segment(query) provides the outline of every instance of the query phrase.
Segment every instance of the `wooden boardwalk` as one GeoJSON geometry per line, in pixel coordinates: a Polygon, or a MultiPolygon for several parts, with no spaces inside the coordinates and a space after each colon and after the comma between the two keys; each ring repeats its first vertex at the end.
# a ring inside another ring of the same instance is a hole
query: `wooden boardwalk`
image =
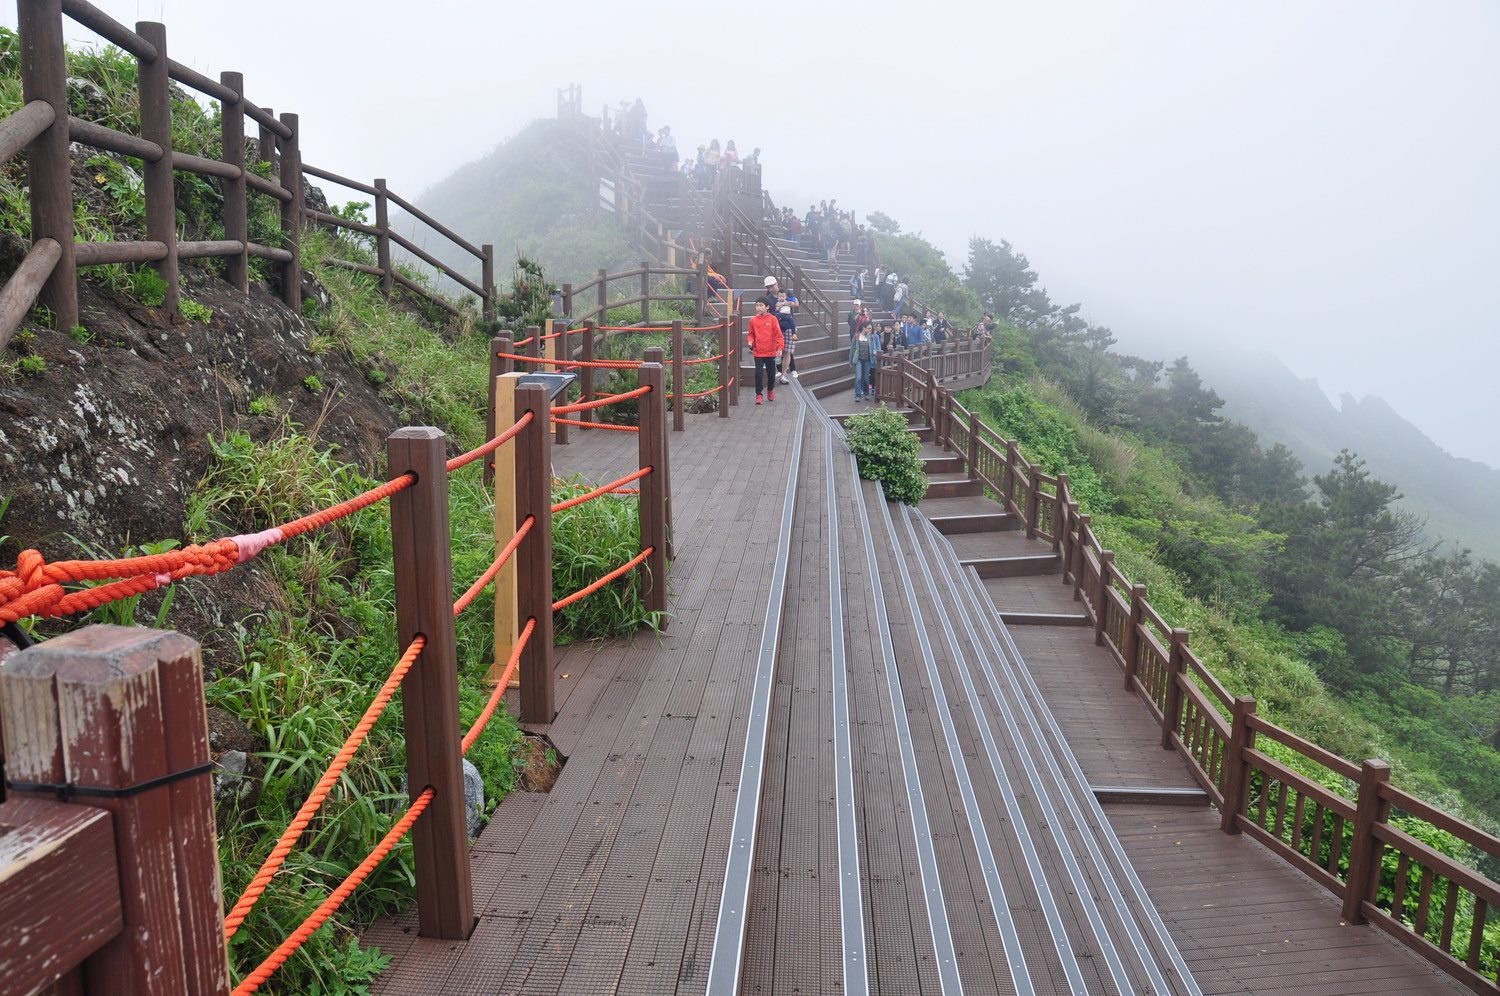
{"type": "MultiPolygon", "coordinates": [[[[480,923],[467,943],[420,940],[411,915],[378,923],[365,936],[395,958],[373,989],[391,993],[761,993],[1458,992],[1461,987],[1374,929],[1341,925],[1337,900],[1252,841],[1219,833],[1212,809],[1097,803],[1095,786],[1190,789],[1194,784],[1089,628],[1070,624],[1077,607],[1057,574],[1006,575],[1017,559],[1051,551],[1013,528],[942,534],[858,480],[821,410],[865,411],[842,397],[821,405],[792,385],[772,405],[740,405],[728,420],[699,415],[670,440],[675,521],[669,630],[624,641],[568,647],[557,654],[559,716],[544,732],[568,760],[550,794],[516,793],[505,799],[472,849],[480,923]],[[763,636],[775,660],[759,662],[768,693],[764,755],[753,785],[740,782],[763,636]],[[746,884],[725,886],[726,865],[744,834],[746,884]],[[786,544],[785,599],[770,607],[778,544],[786,544]],[[731,951],[730,988],[710,987],[711,964],[731,951]],[[849,812],[840,810],[840,742],[848,743],[849,812]],[[756,793],[753,827],[734,824],[741,792],[756,793]],[[779,536],[786,494],[792,497],[791,531],[779,536]],[[804,404],[800,461],[790,460],[804,404]],[[860,925],[862,944],[846,943],[850,922],[860,925]],[[1030,623],[1005,627],[1009,613],[1030,623]]],[[[635,467],[634,439],[615,432],[574,432],[572,445],[554,449],[556,472],[606,480],[635,467]]],[[[959,494],[925,500],[919,512],[936,520],[995,511],[986,498],[959,494]]],[[[942,453],[923,450],[944,480],[942,453]]]]}

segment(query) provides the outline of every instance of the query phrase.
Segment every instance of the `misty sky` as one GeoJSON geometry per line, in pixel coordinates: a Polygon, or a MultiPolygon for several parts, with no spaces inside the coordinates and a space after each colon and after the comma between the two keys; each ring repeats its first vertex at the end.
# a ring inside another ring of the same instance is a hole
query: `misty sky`
{"type": "MultiPolygon", "coordinates": [[[[879,208],[933,240],[961,269],[970,234],[1007,239],[1029,256],[1055,301],[1082,301],[1091,320],[1113,327],[1123,346],[1161,357],[1233,346],[1267,350],[1332,393],[1379,394],[1451,452],[1500,466],[1500,433],[1494,432],[1500,209],[1500,5],[1490,0],[1223,3],[1177,2],[838,4],[494,4],[262,0],[249,9],[220,0],[94,0],[120,21],[164,20],[171,55],[205,72],[243,70],[252,101],[301,114],[306,161],[357,177],[387,176],[398,192],[415,194],[537,117],[554,114],[557,87],[580,82],[588,110],[642,96],[654,127],[669,122],[687,150],[713,136],[763,148],[766,184],[779,204],[833,196],[862,215],[879,208]]],[[[69,40],[86,41],[89,32],[70,24],[69,40]]]]}

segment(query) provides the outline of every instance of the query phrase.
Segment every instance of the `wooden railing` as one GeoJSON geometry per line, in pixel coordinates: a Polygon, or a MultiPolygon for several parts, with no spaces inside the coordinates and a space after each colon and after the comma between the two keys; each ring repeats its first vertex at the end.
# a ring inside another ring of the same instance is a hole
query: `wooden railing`
{"type": "Polygon", "coordinates": [[[464,312],[444,296],[399,272],[391,260],[393,244],[435,269],[478,298],[483,319],[492,320],[495,314],[494,245],[476,246],[389,189],[386,178],[376,178],[369,184],[323,169],[303,164],[303,174],[368,195],[373,199],[375,218],[373,225],[329,213],[308,209],[303,212],[309,221],[361,234],[373,238],[377,261],[375,265],[333,257],[326,258],[323,262],[379,277],[383,293],[389,294],[396,284],[423,297],[456,316],[464,312]],[[416,221],[423,224],[479,262],[481,275],[478,283],[393,229],[389,217],[391,204],[397,205],[416,221]]]}
{"type": "Polygon", "coordinates": [[[563,315],[576,322],[587,321],[605,325],[608,312],[618,309],[640,307],[640,323],[651,322],[650,309],[653,302],[691,303],[696,320],[701,324],[709,316],[715,296],[709,287],[706,261],[692,268],[660,265],[647,260],[635,268],[615,273],[600,269],[594,278],[581,284],[564,283],[561,290],[563,315]],[[662,281],[690,280],[691,292],[660,289],[662,281]],[[624,296],[612,296],[622,286],[624,296]]]}
{"type": "Polygon", "coordinates": [[[1060,559],[1062,583],[1071,586],[1099,642],[1121,668],[1124,688],[1140,698],[1160,726],[1162,747],[1180,753],[1194,778],[1219,808],[1223,832],[1248,834],[1343,900],[1344,920],[1377,925],[1479,993],[1500,993],[1500,885],[1477,866],[1500,862],[1500,839],[1389,784],[1390,766],[1376,759],[1354,764],[1256,714],[1255,698],[1233,695],[1190,648],[1188,630],[1172,627],[1148,599],[1146,585],[1131,583],[1096,537],[1089,517],[1072,498],[1066,474],[1048,475],[938,384],[932,357],[903,354],[883,363],[877,372],[877,398],[925,412],[937,442],[960,454],[972,480],[980,481],[1023,523],[1028,535],[1050,542],[1060,559]],[[1451,835],[1471,850],[1469,863],[1449,857],[1392,819],[1404,816],[1451,835]],[[1324,770],[1327,778],[1313,778],[1302,770],[1324,770]]]}
{"type": "Polygon", "coordinates": [[[119,263],[151,263],[167,285],[163,305],[170,314],[179,311],[179,260],[218,257],[226,260],[226,280],[248,295],[250,256],[269,260],[279,265],[282,297],[293,309],[301,306],[300,231],[309,220],[330,224],[376,237],[381,266],[336,261],[381,277],[386,290],[397,283],[453,311],[452,303],[392,269],[388,252],[392,241],[434,265],[480,297],[487,315],[493,310],[493,253],[488,246],[479,250],[387,190],[380,179],[370,186],[301,163],[298,116],[257,106],[245,97],[243,74],[224,71],[217,82],[168,57],[165,26],[154,22],[138,22],[133,31],[84,0],[24,0],[17,6],[24,106],[0,122],[0,163],[26,152],[33,243],[24,261],[0,291],[0,349],[4,348],[35,302],[52,310],[54,327],[66,330],[78,324],[78,268],[119,263]],[[93,242],[76,240],[69,145],[72,141],[143,161],[146,238],[138,241],[93,242]],[[69,115],[64,16],[85,27],[137,59],[141,135],[135,135],[69,115]],[[171,81],[221,102],[221,159],[214,160],[172,149],[171,81]],[[178,239],[174,179],[176,170],[218,179],[223,195],[223,240],[191,241],[178,239]],[[478,286],[390,230],[383,210],[387,197],[483,261],[484,277],[478,286]],[[304,209],[303,174],[334,180],[376,197],[377,221],[372,227],[304,209]],[[280,245],[269,246],[250,241],[248,197],[269,196],[280,204],[280,245]],[[246,118],[259,126],[260,163],[246,162],[246,118]],[[276,180],[259,175],[268,165],[276,180]]]}

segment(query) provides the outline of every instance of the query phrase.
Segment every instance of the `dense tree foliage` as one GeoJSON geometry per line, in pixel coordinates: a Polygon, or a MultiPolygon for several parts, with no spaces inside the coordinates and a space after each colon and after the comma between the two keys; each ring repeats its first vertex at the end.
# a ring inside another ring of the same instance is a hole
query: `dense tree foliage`
{"type": "MultiPolygon", "coordinates": [[[[1085,318],[1081,305],[1053,303],[1027,259],[1007,242],[971,238],[963,288],[1001,321],[992,347],[1001,377],[972,400],[985,419],[1017,435],[1049,472],[1063,470],[1088,493],[1082,502],[1151,557],[1152,570],[1165,569],[1183,596],[1202,600],[1261,645],[1303,660],[1360,716],[1373,721],[1386,739],[1378,744],[1346,739],[1344,749],[1404,750],[1409,764],[1462,793],[1476,811],[1499,820],[1500,816],[1500,567],[1461,549],[1442,549],[1428,537],[1423,520],[1400,506],[1400,489],[1373,476],[1355,453],[1345,451],[1309,482],[1298,459],[1281,443],[1263,447],[1252,430],[1220,414],[1224,402],[1183,357],[1164,363],[1114,352],[1112,331],[1085,318]]],[[[1274,681],[1256,690],[1271,695],[1274,681]]]]}

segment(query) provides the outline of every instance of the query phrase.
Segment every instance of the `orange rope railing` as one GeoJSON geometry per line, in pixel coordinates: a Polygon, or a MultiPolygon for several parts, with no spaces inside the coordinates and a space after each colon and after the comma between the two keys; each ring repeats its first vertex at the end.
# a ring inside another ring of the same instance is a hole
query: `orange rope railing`
{"type": "MultiPolygon", "coordinates": [[[[684,399],[698,398],[708,396],[717,393],[723,389],[724,385],[721,384],[707,390],[698,392],[686,393],[683,396],[684,399]]],[[[670,400],[677,396],[669,392],[666,396],[670,400]]],[[[732,385],[733,380],[729,381],[732,385]]]]}
{"type": "Polygon", "coordinates": [[[643,478],[652,472],[652,468],[646,467],[636,471],[608,484],[603,485],[582,495],[577,496],[551,506],[551,510],[553,514],[572,508],[612,492],[624,485],[643,478]]]}
{"type": "Polygon", "coordinates": [[[474,600],[495,578],[519,546],[534,524],[534,517],[529,516],[503,549],[499,553],[494,561],[483,574],[454,604],[453,610],[456,617],[466,610],[474,600]]]}
{"type": "Polygon", "coordinates": [[[572,360],[557,360],[510,353],[497,352],[496,357],[517,361],[564,367],[584,367],[614,369],[636,369],[641,363],[637,361],[594,361],[572,360]]]}
{"type": "Polygon", "coordinates": [[[639,426],[620,425],[563,418],[552,418],[552,423],[589,428],[593,428],[617,431],[638,432],[639,426]]]}
{"type": "Polygon", "coordinates": [[[325,526],[386,499],[415,483],[415,475],[405,474],[343,502],[258,533],[229,537],[160,554],[105,560],[70,560],[48,564],[37,549],[25,550],[18,556],[16,570],[0,571],[0,624],[32,616],[57,617],[88,610],[161,587],[190,576],[208,576],[227,571],[259,554],[265,548],[325,526]],[[62,588],[64,583],[117,579],[108,584],[70,592],[62,588]]]}
{"type": "Polygon", "coordinates": [[[257,991],[312,935],[329,918],[405,836],[435,797],[435,790],[428,785],[399,820],[372,851],[314,911],[255,969],[233,991],[233,996],[246,996],[257,991]]]}
{"type": "Polygon", "coordinates": [[[536,624],[535,618],[530,618],[520,633],[506,666],[484,708],[462,740],[460,752],[466,754],[480,735],[501,701],[518,666],[523,651],[534,631],[536,624]]]}
{"type": "MultiPolygon", "coordinates": [[[[669,325],[602,326],[597,324],[592,330],[597,331],[663,332],[669,332],[673,328],[669,325]]],[[[696,327],[683,327],[681,331],[686,332],[701,332],[716,331],[724,328],[727,323],[720,323],[715,325],[696,327]]]]}
{"type": "Polygon", "coordinates": [[[554,602],[552,608],[554,612],[562,609],[598,591],[612,581],[622,576],[641,564],[655,550],[654,546],[649,546],[630,561],[601,578],[592,584],[558,601],[554,602]]]}
{"type": "Polygon", "coordinates": [[[693,359],[686,359],[683,361],[684,365],[692,365],[708,363],[717,361],[723,358],[726,354],[721,353],[713,356],[693,359]]]}
{"type": "Polygon", "coordinates": [[[447,471],[451,473],[495,451],[518,434],[531,422],[534,417],[532,411],[527,411],[511,426],[484,444],[459,456],[448,460],[446,464],[447,471]]]}
{"type": "Polygon", "coordinates": [[[651,388],[648,384],[630,391],[608,396],[594,400],[578,402],[570,405],[554,407],[552,411],[553,416],[570,414],[581,411],[600,408],[622,401],[642,396],[650,392],[651,388]]]}
{"type": "Polygon", "coordinates": [[[225,941],[231,939],[261,896],[324,801],[359,747],[385,709],[406,674],[416,661],[426,643],[426,638],[418,634],[396,665],[287,828],[281,835],[239,899],[233,906],[224,921],[225,941]]]}

